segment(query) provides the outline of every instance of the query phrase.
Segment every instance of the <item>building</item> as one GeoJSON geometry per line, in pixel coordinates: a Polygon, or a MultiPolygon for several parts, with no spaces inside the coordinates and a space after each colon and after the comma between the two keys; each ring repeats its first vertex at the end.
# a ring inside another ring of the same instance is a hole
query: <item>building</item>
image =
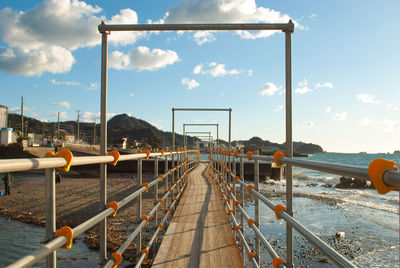
{"type": "Polygon", "coordinates": [[[8,107],[1,105],[0,106],[0,128],[8,128],[8,107]]]}

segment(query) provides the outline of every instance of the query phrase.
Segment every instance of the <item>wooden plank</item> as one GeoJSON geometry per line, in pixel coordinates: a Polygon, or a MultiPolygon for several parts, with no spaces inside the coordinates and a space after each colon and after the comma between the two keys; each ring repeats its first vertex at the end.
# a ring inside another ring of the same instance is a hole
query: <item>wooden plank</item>
{"type": "Polygon", "coordinates": [[[209,183],[208,179],[202,176],[202,174],[206,166],[203,163],[190,174],[188,185],[171,222],[153,264],[154,267],[227,267],[243,267],[239,251],[234,239],[233,233],[229,224],[229,220],[224,210],[224,205],[218,189],[214,183],[209,183]]]}

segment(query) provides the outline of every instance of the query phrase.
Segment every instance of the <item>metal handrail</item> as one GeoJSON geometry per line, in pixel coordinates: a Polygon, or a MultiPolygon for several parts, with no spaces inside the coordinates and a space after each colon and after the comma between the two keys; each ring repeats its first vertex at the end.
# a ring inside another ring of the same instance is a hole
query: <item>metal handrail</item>
{"type": "MultiPolygon", "coordinates": [[[[288,164],[293,166],[305,168],[313,170],[325,172],[339,175],[352,177],[361,179],[366,180],[370,179],[367,167],[362,167],[353,165],[349,165],[326,162],[310,160],[298,159],[292,158],[282,157],[278,159],[280,164],[288,164]]],[[[384,173],[382,178],[385,184],[390,187],[400,187],[400,172],[393,170],[389,170],[384,173]]],[[[256,159],[270,162],[274,162],[273,156],[257,155],[251,155],[251,159],[256,159]]],[[[237,157],[243,158],[247,158],[247,154],[237,154],[237,157]]]]}
{"type": "MultiPolygon", "coordinates": [[[[49,158],[32,158],[10,159],[0,159],[0,173],[14,172],[40,169],[53,168],[58,168],[63,167],[68,163],[65,159],[61,157],[53,157],[49,158]]],[[[71,166],[85,165],[94,164],[109,163],[114,161],[114,157],[110,155],[105,156],[79,156],[73,157],[71,162],[71,166]]],[[[146,158],[147,154],[143,153],[134,154],[120,155],[118,161],[123,161],[139,159],[146,158]]],[[[149,157],[154,157],[163,155],[160,153],[150,153],[149,157]]],[[[164,155],[173,155],[177,154],[177,152],[165,152],[164,155]]],[[[189,150],[185,152],[193,152],[197,150],[189,150]]]]}
{"type": "MultiPolygon", "coordinates": [[[[249,227],[253,230],[257,237],[259,238],[266,248],[268,252],[273,259],[278,258],[279,258],[278,254],[275,252],[271,245],[259,229],[258,226],[253,223],[250,223],[249,227]]],[[[233,202],[238,201],[236,197],[231,190],[231,188],[227,185],[225,186],[220,183],[217,183],[226,189],[226,191],[231,191],[229,195],[231,198],[232,196],[233,202]]],[[[246,219],[247,220],[251,219],[251,218],[245,211],[242,205],[238,204],[235,206],[240,209],[241,215],[243,215],[246,219]]],[[[225,192],[220,189],[220,190],[225,201],[227,197],[227,195],[226,197],[225,192]]],[[[232,212],[234,211],[231,212],[231,217],[235,219],[235,227],[237,224],[236,219],[232,212]]],[[[231,209],[230,205],[227,203],[226,205],[228,209],[229,212],[231,209]]],[[[224,178],[223,180],[224,184],[228,182],[224,178]]],[[[286,267],[285,263],[280,267],[286,267]]],[[[256,262],[253,257],[252,261],[253,260],[256,262]]]]}
{"type": "MultiPolygon", "coordinates": [[[[58,157],[56,158],[43,158],[0,160],[0,171],[10,172],[16,170],[21,171],[35,169],[61,167],[65,166],[66,162],[65,158],[58,157]],[[14,164],[7,170],[4,165],[9,165],[12,161],[14,164]],[[31,163],[37,163],[33,169],[31,163]]],[[[28,267],[36,263],[50,254],[65,244],[67,240],[64,236],[60,236],[46,243],[43,247],[22,258],[8,266],[13,268],[18,267],[28,267]]],[[[114,208],[109,207],[103,210],[96,215],[72,229],[74,239],[84,232],[114,213],[114,208]]],[[[77,157],[72,160],[70,165],[79,165],[105,163],[114,161],[114,156],[92,156],[88,157],[77,157]]],[[[148,187],[143,186],[117,203],[119,208],[123,207],[131,201],[152,187],[157,185],[161,181],[161,177],[155,176],[155,179],[148,183],[148,187]]],[[[125,247],[124,251],[145,225],[147,221],[143,220],[123,245],[125,247]]],[[[197,160],[197,165],[199,158],[196,153],[195,155],[188,155],[186,159],[180,163],[188,166],[197,160]],[[190,158],[195,158],[196,160],[189,163],[190,158]]],[[[122,161],[127,160],[146,158],[147,154],[134,154],[125,156],[122,161]]],[[[184,166],[178,165],[161,175],[163,179],[176,171],[179,171],[184,166]]],[[[147,216],[149,219],[154,215],[161,204],[157,203],[147,216]]],[[[185,169],[178,181],[183,180],[192,169],[185,169]]],[[[195,150],[180,152],[165,153],[165,155],[182,154],[189,152],[195,152],[195,150]]],[[[161,198],[165,201],[172,192],[169,191],[161,198]]],[[[162,153],[152,153],[148,156],[159,157],[162,153]]],[[[177,184],[175,184],[169,189],[173,190],[177,184]]],[[[176,200],[173,201],[172,207],[176,204],[176,200]]],[[[181,194],[177,194],[178,199],[181,194]]],[[[166,215],[170,215],[169,210],[166,215]]],[[[184,183],[182,190],[186,184],[184,183]]]]}
{"type": "MultiPolygon", "coordinates": [[[[322,240],[301,224],[284,210],[282,210],[277,213],[283,219],[290,224],[303,236],[314,245],[323,253],[334,261],[338,265],[341,267],[357,267],[322,240]]],[[[235,178],[236,174],[231,171],[226,173],[224,169],[229,167],[210,157],[210,161],[218,165],[223,172],[216,171],[216,169],[210,166],[211,170],[220,176],[225,184],[229,183],[226,178],[230,177],[235,178]]],[[[268,242],[254,223],[251,223],[250,227],[261,240],[264,245],[271,256],[275,259],[277,255],[268,242]]],[[[254,189],[248,188],[251,193],[257,198],[265,204],[272,210],[274,210],[275,206],[274,204],[260,193],[254,189]]],[[[239,203],[237,206],[244,217],[248,220],[251,219],[239,203]]],[[[267,156],[252,155],[250,158],[264,160],[274,158],[267,156]]],[[[247,188],[249,185],[239,178],[236,178],[236,182],[247,188]]],[[[231,190],[230,196],[235,201],[237,201],[236,197],[231,190]]],[[[247,155],[242,154],[238,154],[237,157],[247,157],[247,155]]],[[[226,184],[225,188],[230,191],[230,187],[226,184]]],[[[226,198],[222,189],[224,199],[226,198]]],[[[226,205],[230,208],[229,204],[226,205]]],[[[323,164],[329,164],[328,162],[323,164]]]]}

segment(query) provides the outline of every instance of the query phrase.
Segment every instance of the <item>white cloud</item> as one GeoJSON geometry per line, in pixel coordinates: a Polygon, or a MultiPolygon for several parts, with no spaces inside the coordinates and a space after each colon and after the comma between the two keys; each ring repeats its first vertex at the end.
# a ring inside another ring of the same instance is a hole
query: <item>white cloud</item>
{"type": "Polygon", "coordinates": [[[225,94],[223,92],[218,95],[220,96],[224,96],[225,94]]]}
{"type": "Polygon", "coordinates": [[[3,41],[7,43],[12,47],[19,47],[27,49],[37,49],[49,46],[62,46],[73,50],[80,47],[93,46],[100,43],[100,36],[98,33],[97,26],[102,19],[94,15],[101,11],[101,8],[89,5],[82,1],[58,0],[46,0],[31,9],[23,12],[14,11],[9,8],[0,9],[0,31],[3,41]]]}
{"type": "MultiPolygon", "coordinates": [[[[60,119],[67,119],[68,117],[67,112],[63,111],[64,112],[59,112],[60,119]]],[[[58,112],[55,112],[50,115],[53,117],[59,118],[58,117],[58,112]]]]}
{"type": "Polygon", "coordinates": [[[388,109],[398,111],[396,110],[400,110],[400,106],[395,106],[391,104],[389,104],[385,107],[388,109]]]}
{"type": "Polygon", "coordinates": [[[99,89],[99,83],[91,82],[89,86],[87,87],[82,87],[86,90],[93,91],[95,91],[99,89]]]}
{"type": "Polygon", "coordinates": [[[135,95],[132,91],[129,95],[130,97],[134,97],[135,95]]]}
{"type": "Polygon", "coordinates": [[[385,132],[394,132],[392,131],[400,132],[400,121],[396,120],[392,120],[387,118],[385,118],[382,120],[377,122],[377,125],[382,127],[385,132]]]}
{"type": "Polygon", "coordinates": [[[215,41],[215,38],[211,31],[198,31],[193,35],[194,39],[197,43],[197,44],[201,45],[205,43],[215,41]]]}
{"type": "Polygon", "coordinates": [[[310,128],[314,127],[315,123],[314,125],[314,122],[310,122],[306,123],[303,127],[304,128],[310,128]]]}
{"type": "MultiPolygon", "coordinates": [[[[45,0],[31,9],[23,11],[13,10],[9,8],[0,9],[0,36],[6,45],[0,49],[0,70],[10,74],[19,74],[27,76],[40,76],[43,72],[58,73],[64,73],[70,71],[75,60],[70,51],[85,47],[91,47],[100,44],[101,36],[98,31],[97,26],[104,18],[98,14],[103,10],[99,7],[91,5],[79,0],[45,0]]],[[[118,33],[114,32],[109,37],[110,43],[125,45],[134,43],[139,37],[147,35],[142,32],[128,32],[118,33]]],[[[136,11],[124,9],[117,15],[113,16],[109,23],[129,23],[133,24],[138,22],[136,11]]]]}
{"type": "Polygon", "coordinates": [[[376,120],[369,118],[363,118],[358,124],[359,126],[366,127],[375,127],[386,132],[400,132],[400,121],[398,120],[394,120],[386,118],[385,118],[382,120],[376,120]]]}
{"type": "Polygon", "coordinates": [[[100,118],[100,113],[94,114],[96,113],[87,112],[85,112],[81,114],[81,118],[87,121],[87,122],[91,122],[95,121],[95,120],[100,118]]]}
{"type": "Polygon", "coordinates": [[[124,70],[133,69],[153,71],[162,68],[166,67],[166,65],[171,65],[180,60],[178,56],[175,51],[170,50],[166,50],[156,49],[150,50],[148,47],[140,46],[131,50],[126,54],[119,51],[115,51],[110,54],[109,59],[109,67],[119,70],[124,70]]]}
{"type": "Polygon", "coordinates": [[[35,117],[39,116],[39,113],[35,112],[32,112],[31,115],[35,117]]]}
{"type": "Polygon", "coordinates": [[[186,85],[188,87],[186,88],[190,90],[192,89],[201,85],[196,81],[194,79],[184,78],[181,80],[182,85],[186,85]]]}
{"type": "Polygon", "coordinates": [[[326,82],[321,84],[319,83],[318,82],[315,86],[315,89],[324,88],[333,88],[333,84],[330,82],[326,82]]]}
{"type": "Polygon", "coordinates": [[[271,82],[267,82],[263,87],[259,89],[259,94],[264,95],[262,96],[268,95],[266,96],[271,96],[278,92],[280,88],[279,88],[274,84],[271,82]]]}
{"type": "MultiPolygon", "coordinates": [[[[21,107],[16,106],[14,107],[8,108],[8,112],[11,113],[20,113],[21,111],[21,107]]],[[[32,111],[36,110],[36,107],[32,107],[24,106],[23,109],[24,107],[24,112],[28,111],[32,111]]]]}
{"type": "Polygon", "coordinates": [[[313,91],[313,90],[308,87],[308,83],[307,79],[304,79],[304,80],[298,83],[298,88],[295,89],[295,93],[299,94],[303,94],[313,91]]]}
{"type": "Polygon", "coordinates": [[[298,94],[303,94],[308,93],[321,88],[333,88],[333,83],[329,82],[321,83],[316,83],[314,87],[314,88],[309,87],[308,80],[306,79],[304,79],[298,83],[298,87],[296,88],[294,92],[298,94]]]}
{"type": "Polygon", "coordinates": [[[367,126],[371,125],[375,123],[374,120],[373,120],[369,118],[365,118],[363,119],[359,122],[358,123],[359,126],[367,126]]]}
{"type": "Polygon", "coordinates": [[[313,13],[308,17],[313,20],[317,18],[319,16],[315,13],[313,13]]]}
{"type": "Polygon", "coordinates": [[[246,70],[242,69],[242,70],[235,69],[227,70],[225,64],[220,64],[215,62],[211,62],[211,63],[204,64],[200,64],[194,67],[193,72],[193,74],[199,74],[210,75],[214,77],[222,77],[228,75],[239,75],[247,73],[248,76],[252,76],[253,73],[252,70],[246,70]],[[204,68],[205,65],[208,66],[208,69],[204,68]]]}
{"type": "MultiPolygon", "coordinates": [[[[286,14],[282,14],[278,11],[263,7],[257,7],[256,0],[212,0],[208,1],[202,0],[183,0],[177,4],[167,12],[163,20],[167,23],[287,23],[291,18],[286,14]]],[[[252,39],[268,37],[279,31],[258,31],[256,32],[240,31],[235,32],[245,39],[252,39]]],[[[197,39],[205,43],[214,39],[213,34],[209,32],[197,39]]],[[[294,20],[295,27],[302,29],[304,27],[294,20]]]]}
{"type": "Polygon", "coordinates": [[[55,106],[59,106],[67,108],[70,108],[70,103],[66,101],[62,101],[64,102],[57,102],[59,103],[53,102],[52,105],[55,106]]]}
{"type": "Polygon", "coordinates": [[[284,106],[283,105],[279,105],[278,107],[274,109],[275,112],[279,112],[279,111],[283,110],[284,106]]]}
{"type": "Polygon", "coordinates": [[[380,100],[376,100],[375,98],[377,97],[375,95],[365,94],[359,94],[355,97],[357,97],[357,99],[365,103],[371,103],[375,104],[380,103],[380,100]]]}
{"type": "Polygon", "coordinates": [[[0,48],[0,70],[10,74],[21,74],[27,76],[40,76],[43,72],[58,73],[64,73],[70,71],[71,68],[75,61],[75,60],[70,51],[64,48],[57,46],[49,46],[44,49],[30,50],[15,48],[0,48]]]}
{"type": "Polygon", "coordinates": [[[328,113],[330,113],[332,109],[330,108],[332,107],[328,107],[324,110],[328,113]]]}
{"type": "Polygon", "coordinates": [[[21,108],[19,107],[10,107],[9,109],[8,107],[8,112],[11,113],[17,113],[21,112],[21,108]]]}
{"type": "MultiPolygon", "coordinates": [[[[146,36],[148,34],[145,32],[134,31],[118,32],[115,31],[110,34],[109,39],[110,42],[119,45],[124,45],[132,44],[136,42],[138,38],[146,36]]],[[[128,8],[129,9],[126,9],[120,10],[120,13],[111,17],[113,18],[105,23],[107,24],[137,24],[138,22],[138,17],[136,12],[135,11],[128,8]]]]}
{"type": "MultiPolygon", "coordinates": [[[[84,112],[81,114],[81,118],[85,120],[87,122],[94,122],[96,119],[99,123],[100,121],[100,112],[96,113],[88,112],[84,112]]],[[[117,114],[113,113],[107,113],[107,120],[108,120],[115,116],[117,114]]]]}
{"type": "Polygon", "coordinates": [[[156,120],[158,121],[153,121],[149,122],[149,123],[159,129],[163,129],[163,126],[161,124],[162,121],[160,120],[156,120]]]}
{"type": "Polygon", "coordinates": [[[331,119],[336,120],[343,120],[347,118],[347,112],[341,112],[343,113],[339,113],[335,114],[335,116],[331,119]]]}
{"type": "Polygon", "coordinates": [[[75,81],[57,81],[54,79],[53,79],[49,81],[51,82],[51,83],[55,85],[65,85],[76,86],[80,85],[80,83],[75,81]]]}

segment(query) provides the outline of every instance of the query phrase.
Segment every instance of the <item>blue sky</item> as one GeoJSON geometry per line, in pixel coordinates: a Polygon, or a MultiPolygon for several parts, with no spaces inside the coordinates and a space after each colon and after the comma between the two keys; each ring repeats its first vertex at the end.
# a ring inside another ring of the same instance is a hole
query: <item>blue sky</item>
{"type": "MultiPolygon", "coordinates": [[[[400,149],[400,88],[398,81],[400,70],[399,35],[396,26],[400,2],[396,0],[380,1],[263,1],[244,0],[122,1],[96,1],[44,0],[40,1],[6,0],[0,2],[0,56],[1,104],[9,107],[12,111],[19,112],[20,100],[24,95],[25,114],[41,120],[56,121],[58,111],[64,120],[76,120],[78,109],[84,122],[99,122],[100,100],[100,36],[96,27],[102,20],[113,23],[284,22],[291,18],[297,26],[293,35],[293,140],[317,143],[327,151],[344,152],[390,152],[400,149]]],[[[232,108],[232,139],[247,139],[256,136],[276,142],[285,142],[284,105],[284,33],[191,32],[181,33],[169,32],[165,33],[114,33],[110,34],[109,55],[108,111],[111,115],[123,113],[145,120],[166,131],[171,131],[171,108],[190,107],[232,108]]],[[[228,139],[228,113],[177,112],[176,117],[176,130],[182,132],[183,123],[220,123],[220,138],[228,139]]],[[[216,135],[214,127],[192,127],[187,131],[211,131],[216,135]]]]}

